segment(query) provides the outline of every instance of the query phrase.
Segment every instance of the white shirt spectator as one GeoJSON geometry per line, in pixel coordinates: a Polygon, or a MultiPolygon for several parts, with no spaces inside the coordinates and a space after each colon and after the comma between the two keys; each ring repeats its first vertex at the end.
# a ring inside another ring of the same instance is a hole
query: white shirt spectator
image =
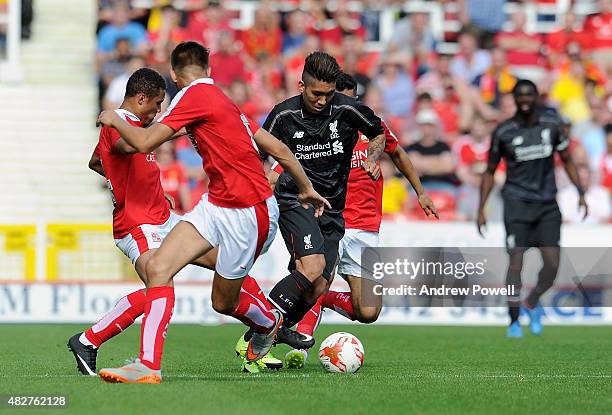
{"type": "Polygon", "coordinates": [[[131,74],[128,73],[123,73],[112,80],[105,94],[104,99],[104,109],[114,109],[119,108],[124,98],[128,80],[131,74]]]}
{"type": "Polygon", "coordinates": [[[605,222],[609,220],[612,213],[611,200],[609,191],[605,188],[599,185],[591,185],[584,196],[589,209],[589,214],[583,222],[583,212],[578,210],[578,193],[575,186],[569,186],[562,190],[558,195],[558,202],[562,215],[563,221],[571,223],[584,223],[593,224],[605,222]]]}

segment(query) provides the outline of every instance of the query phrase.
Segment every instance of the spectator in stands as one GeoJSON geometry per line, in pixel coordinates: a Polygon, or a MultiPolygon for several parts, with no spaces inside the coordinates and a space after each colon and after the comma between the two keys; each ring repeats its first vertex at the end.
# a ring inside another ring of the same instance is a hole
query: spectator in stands
{"type": "Polygon", "coordinates": [[[367,52],[365,48],[365,44],[362,38],[353,34],[345,34],[342,41],[341,59],[339,61],[342,65],[344,71],[347,71],[346,66],[350,63],[346,61],[354,58],[354,72],[370,79],[374,78],[377,75],[380,55],[376,52],[367,52]]]}
{"type": "Polygon", "coordinates": [[[271,59],[280,54],[282,46],[282,32],[279,26],[279,15],[268,7],[261,6],[255,12],[254,19],[254,23],[252,27],[242,32],[241,38],[245,52],[254,60],[271,59]]]}
{"type": "Polygon", "coordinates": [[[485,72],[491,66],[491,58],[489,52],[478,48],[477,38],[473,32],[464,28],[460,33],[458,38],[459,48],[459,52],[451,59],[450,68],[451,73],[466,82],[471,83],[479,75],[485,72]]]}
{"type": "Polygon", "coordinates": [[[190,14],[187,26],[188,35],[190,40],[194,40],[199,42],[211,50],[211,54],[215,52],[222,32],[228,31],[233,33],[233,30],[229,23],[229,19],[226,10],[222,5],[220,0],[209,0],[206,6],[202,5],[201,8],[193,10],[190,14]]]}
{"type": "Polygon", "coordinates": [[[105,86],[108,86],[113,79],[126,71],[128,63],[132,56],[131,53],[131,49],[129,39],[125,38],[119,38],[116,42],[115,48],[112,54],[107,61],[102,64],[99,74],[105,86]]]}
{"type": "Polygon", "coordinates": [[[435,49],[435,40],[432,32],[428,14],[423,12],[414,12],[404,17],[397,21],[393,29],[393,34],[387,48],[388,52],[410,51],[415,62],[415,66],[421,69],[417,72],[424,72],[429,60],[430,56],[435,49]]]}
{"type": "Polygon", "coordinates": [[[146,65],[144,59],[138,56],[131,57],[126,67],[125,72],[113,79],[109,85],[104,96],[103,103],[103,110],[112,109],[118,109],[124,98],[125,93],[128,80],[132,73],[146,65]]]}
{"type": "MultiPolygon", "coordinates": [[[[112,22],[114,13],[113,7],[118,2],[123,2],[131,6],[131,0],[98,0],[98,17],[99,19],[96,34],[105,26],[112,22]]],[[[130,7],[128,11],[128,19],[137,23],[139,23],[144,27],[146,23],[146,17],[148,14],[148,10],[143,7],[133,8],[135,7],[130,7]]],[[[164,0],[157,0],[162,1],[164,0]]]]}
{"type": "Polygon", "coordinates": [[[527,17],[524,9],[519,9],[512,14],[513,30],[508,32],[501,32],[496,35],[495,40],[498,46],[507,53],[507,60],[513,71],[519,78],[529,79],[536,82],[545,75],[545,71],[543,67],[544,62],[540,52],[543,45],[543,38],[540,34],[534,33],[528,33],[526,30],[527,17]]]}
{"type": "Polygon", "coordinates": [[[152,50],[149,59],[149,63],[162,73],[167,74],[167,70],[170,54],[176,45],[188,38],[187,32],[180,26],[181,18],[181,13],[170,4],[162,6],[159,10],[159,16],[158,20],[154,25],[150,24],[148,32],[150,41],[152,45],[152,50]]]}
{"type": "Polygon", "coordinates": [[[518,79],[512,74],[506,58],[506,52],[501,48],[495,48],[491,50],[491,66],[482,74],[476,77],[472,84],[478,90],[478,94],[484,103],[497,109],[499,106],[501,95],[510,93],[518,79]]]}
{"type": "Polygon", "coordinates": [[[265,114],[265,110],[268,108],[262,108],[260,100],[254,99],[248,84],[241,79],[235,79],[231,84],[228,90],[228,96],[236,103],[243,113],[255,120],[259,121],[265,114]]]}
{"type": "Polygon", "coordinates": [[[308,35],[300,46],[294,49],[291,54],[285,58],[284,66],[285,82],[286,87],[289,94],[296,94],[299,92],[298,87],[298,83],[301,78],[305,60],[308,55],[313,52],[320,49],[320,43],[319,38],[315,35],[308,35]]]}
{"type": "Polygon", "coordinates": [[[98,72],[99,77],[98,84],[100,105],[102,104],[102,100],[109,86],[114,79],[126,72],[129,61],[132,57],[129,39],[123,38],[117,39],[115,50],[112,55],[109,56],[108,60],[101,63],[101,66],[98,72]]]}
{"type": "Polygon", "coordinates": [[[113,4],[112,9],[111,22],[102,28],[98,34],[97,48],[99,59],[103,62],[109,59],[115,48],[117,40],[122,38],[129,39],[130,45],[132,49],[132,54],[144,55],[147,47],[147,36],[145,28],[140,24],[130,21],[129,16],[130,8],[128,3],[124,1],[118,1],[113,4]]]}
{"type": "MultiPolygon", "coordinates": [[[[4,24],[0,24],[0,53],[3,53],[3,49],[5,48],[6,38],[6,25],[4,24]]],[[[7,0],[0,0],[0,15],[5,14],[7,14],[8,10],[8,5],[7,0]]]]}
{"type": "Polygon", "coordinates": [[[559,110],[562,114],[567,116],[576,124],[588,121],[591,117],[591,113],[585,91],[587,76],[585,68],[580,56],[572,55],[569,63],[561,69],[557,79],[552,86],[549,98],[552,103],[558,106],[559,110]]]}
{"type": "MultiPolygon", "coordinates": [[[[589,156],[579,140],[572,133],[572,120],[565,116],[562,116],[563,124],[563,131],[565,136],[569,138],[569,150],[572,156],[572,160],[576,166],[583,165],[589,166],[589,156]]],[[[558,189],[561,190],[568,186],[573,186],[565,170],[563,161],[557,153],[555,156],[555,169],[556,181],[558,189]]]]}
{"type": "Polygon", "coordinates": [[[215,53],[210,56],[210,64],[213,72],[211,72],[216,84],[221,87],[229,87],[234,80],[245,79],[245,65],[240,53],[237,49],[234,39],[234,34],[230,31],[222,31],[219,35],[215,53]]]}
{"type": "MultiPolygon", "coordinates": [[[[351,75],[357,82],[356,95],[361,98],[364,98],[369,86],[371,81],[371,77],[363,70],[363,65],[360,65],[360,61],[359,56],[357,52],[349,52],[344,55],[344,60],[343,71],[351,75]]],[[[377,67],[376,65],[372,65],[374,71],[377,67]]]]}
{"type": "Polygon", "coordinates": [[[417,93],[423,93],[427,92],[433,98],[437,100],[443,99],[445,92],[445,86],[447,78],[452,78],[455,80],[459,80],[450,72],[450,65],[452,56],[447,54],[438,53],[434,62],[433,66],[429,71],[418,78],[416,88],[417,93]]]}
{"type": "Polygon", "coordinates": [[[606,142],[606,154],[602,158],[600,170],[601,179],[601,183],[608,191],[612,193],[612,124],[608,124],[605,126],[606,142]]]}
{"type": "Polygon", "coordinates": [[[384,217],[389,220],[396,219],[400,216],[407,206],[407,202],[410,198],[407,189],[408,183],[402,178],[398,177],[394,165],[387,157],[383,157],[380,162],[381,173],[384,178],[383,186],[382,209],[383,218],[384,217]]]}
{"type": "Polygon", "coordinates": [[[612,70],[612,0],[598,0],[597,7],[598,12],[588,17],[584,24],[584,33],[589,36],[588,44],[592,54],[592,58],[603,71],[607,73],[612,70]]]}
{"type": "Polygon", "coordinates": [[[444,138],[449,142],[455,139],[460,131],[464,131],[469,130],[472,116],[471,100],[469,88],[462,82],[457,82],[452,78],[446,78],[443,83],[444,87],[444,94],[442,98],[433,101],[433,108],[439,117],[441,130],[444,138]]]}
{"type": "MultiPolygon", "coordinates": [[[[373,111],[384,119],[389,123],[388,117],[386,113],[385,114],[384,98],[382,90],[372,83],[369,87],[366,96],[365,95],[364,103],[373,110],[373,111]]],[[[399,131],[391,124],[390,129],[395,132],[399,131]]]]}
{"type": "Polygon", "coordinates": [[[21,39],[30,39],[31,35],[31,25],[33,21],[34,17],[34,9],[33,0],[21,0],[21,39]]]}
{"type": "Polygon", "coordinates": [[[564,16],[564,24],[562,28],[549,34],[546,38],[546,43],[548,50],[550,66],[554,68],[560,63],[562,56],[566,54],[567,49],[570,44],[579,44],[583,49],[589,36],[585,36],[574,12],[570,9],[564,16]]]}
{"type": "Polygon", "coordinates": [[[358,38],[363,41],[366,37],[365,28],[361,25],[361,21],[349,12],[346,1],[337,1],[335,9],[331,12],[331,17],[319,31],[318,34],[324,51],[334,56],[342,56],[342,45],[344,37],[350,35],[358,38]]]}
{"type": "Polygon", "coordinates": [[[486,169],[490,138],[491,129],[485,120],[480,117],[476,117],[473,122],[470,134],[464,136],[457,141],[453,147],[453,152],[458,163],[456,174],[461,183],[459,190],[458,205],[458,212],[463,220],[471,221],[476,219],[477,210],[479,201],[479,192],[482,174],[486,169]]]}
{"type": "Polygon", "coordinates": [[[416,117],[416,121],[419,129],[420,137],[417,142],[406,147],[405,151],[409,154],[410,159],[419,175],[425,190],[444,191],[455,194],[458,181],[455,175],[453,161],[450,147],[443,141],[437,138],[439,121],[435,112],[430,110],[421,110],[416,117]]]}
{"type": "Polygon", "coordinates": [[[499,111],[497,117],[497,122],[502,122],[508,119],[513,117],[516,112],[516,104],[512,93],[506,93],[508,94],[503,94],[500,98],[499,111]]]}
{"type": "Polygon", "coordinates": [[[558,193],[558,202],[564,222],[579,223],[583,222],[594,224],[596,223],[609,222],[611,218],[612,210],[610,193],[607,189],[600,185],[592,183],[590,170],[587,165],[578,165],[577,170],[582,189],[585,191],[585,198],[589,208],[588,216],[583,220],[584,213],[578,207],[578,193],[575,186],[568,186],[558,193]]]}
{"type": "Polygon", "coordinates": [[[593,115],[592,120],[584,124],[577,130],[582,132],[577,134],[586,150],[589,156],[591,170],[597,171],[601,164],[601,160],[606,152],[606,127],[612,120],[611,115],[603,100],[597,100],[591,103],[591,108],[593,115]]]}
{"type": "Polygon", "coordinates": [[[372,82],[379,88],[383,95],[384,107],[384,111],[389,117],[404,118],[408,118],[412,110],[414,103],[414,85],[412,80],[405,68],[405,62],[397,55],[393,54],[383,56],[381,63],[381,74],[372,82]]]}
{"type": "Polygon", "coordinates": [[[496,33],[502,30],[506,19],[504,8],[507,0],[458,0],[460,22],[465,26],[471,26],[476,31],[481,47],[488,48],[492,47],[493,43],[493,38],[496,33]]]}
{"type": "Polygon", "coordinates": [[[379,12],[380,4],[379,0],[364,0],[364,10],[362,11],[361,18],[362,23],[366,31],[366,41],[380,41],[380,23],[381,23],[379,18],[380,14],[379,12]]]}
{"type": "Polygon", "coordinates": [[[193,204],[197,203],[208,188],[208,179],[201,167],[202,165],[202,159],[194,148],[192,144],[187,136],[182,136],[174,140],[175,146],[175,152],[177,161],[182,165],[189,184],[189,189],[191,193],[191,200],[193,204]]]}
{"type": "Polygon", "coordinates": [[[289,14],[286,19],[287,29],[283,35],[282,48],[282,53],[285,55],[290,55],[303,45],[308,35],[308,30],[306,22],[306,15],[303,11],[296,9],[289,14]]]}
{"type": "Polygon", "coordinates": [[[182,165],[176,161],[174,146],[172,142],[166,142],[156,149],[155,153],[157,162],[160,169],[160,176],[162,187],[167,196],[169,196],[174,203],[174,209],[178,214],[182,214],[192,208],[191,196],[186,176],[182,165]]]}

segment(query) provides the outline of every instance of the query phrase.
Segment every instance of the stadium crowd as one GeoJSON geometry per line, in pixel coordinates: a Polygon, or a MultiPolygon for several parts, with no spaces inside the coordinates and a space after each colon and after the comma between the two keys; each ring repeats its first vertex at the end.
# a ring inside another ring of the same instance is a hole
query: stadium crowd
{"type": "MultiPolygon", "coordinates": [[[[197,40],[211,49],[212,77],[247,115],[261,122],[275,103],[298,93],[297,86],[305,57],[314,50],[323,50],[337,57],[342,68],[358,80],[358,95],[388,123],[408,153],[444,220],[473,220],[476,215],[480,177],[486,163],[490,135],[497,124],[513,115],[515,109],[511,91],[518,78],[529,78],[538,84],[542,105],[560,114],[571,138],[571,150],[585,189],[590,212],[587,222],[608,222],[612,216],[612,0],[594,0],[596,13],[578,16],[570,9],[555,31],[546,34],[530,32],[524,7],[538,3],[553,3],[557,0],[524,0],[508,17],[500,11],[509,0],[466,0],[444,1],[445,19],[459,21],[461,30],[445,32],[442,38],[436,38],[427,11],[398,12],[390,39],[381,43],[379,11],[384,5],[399,7],[410,1],[281,0],[253,2],[255,9],[251,27],[237,29],[235,22],[241,12],[227,9],[224,0],[156,0],[148,1],[100,0],[97,39],[97,70],[102,108],[116,108],[121,102],[129,74],[143,66],[153,67],[166,76],[169,99],[177,92],[170,79],[168,57],[175,44],[185,40],[197,40]],[[381,48],[367,48],[368,41],[377,41],[381,48]]],[[[156,150],[164,188],[175,200],[179,211],[189,210],[207,188],[199,157],[186,138],[156,150]]],[[[385,177],[383,212],[387,219],[424,219],[406,181],[396,175],[390,160],[381,161],[385,177]]],[[[559,205],[566,221],[579,221],[577,193],[558,164],[559,205]]],[[[489,218],[501,219],[501,203],[489,203],[489,218]]],[[[504,166],[498,168],[497,183],[504,182],[504,166]]]]}
{"type": "MultiPolygon", "coordinates": [[[[33,0],[20,0],[20,6],[21,14],[20,18],[21,28],[21,36],[22,40],[28,40],[31,36],[31,28],[34,15],[33,0]]],[[[8,16],[8,0],[0,0],[0,24],[0,58],[4,57],[6,50],[7,32],[8,26],[3,16],[8,16]]]]}

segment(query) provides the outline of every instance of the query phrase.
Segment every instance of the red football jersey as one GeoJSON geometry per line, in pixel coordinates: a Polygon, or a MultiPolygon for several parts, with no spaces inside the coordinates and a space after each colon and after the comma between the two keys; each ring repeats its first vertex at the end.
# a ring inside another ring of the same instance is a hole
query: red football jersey
{"type": "MultiPolygon", "coordinates": [[[[114,207],[113,216],[113,232],[114,238],[119,239],[125,236],[134,228],[143,224],[159,225],[165,223],[170,215],[169,204],[165,199],[160,180],[160,173],[154,153],[142,154],[123,154],[115,149],[115,145],[120,138],[119,131],[105,126],[101,130],[98,145],[94,151],[99,154],[106,177],[109,188],[112,194],[114,207]]],[[[129,123],[135,126],[142,127],[142,123],[134,114],[122,109],[117,109],[116,112],[129,123]]]]}
{"type": "Polygon", "coordinates": [[[602,159],[601,166],[601,185],[612,191],[612,154],[605,154],[602,159]]]}
{"type": "Polygon", "coordinates": [[[467,137],[465,138],[460,138],[455,145],[457,150],[458,160],[460,164],[468,166],[474,171],[481,173],[485,171],[488,161],[488,153],[490,144],[488,140],[480,143],[475,142],[471,138],[467,137]]]}
{"type": "MultiPolygon", "coordinates": [[[[343,213],[346,224],[346,228],[351,228],[375,232],[379,232],[382,216],[383,177],[381,175],[377,181],[371,179],[362,166],[367,157],[369,139],[360,133],[359,140],[354,148],[351,163],[351,170],[349,174],[346,201],[346,206],[343,213]]],[[[396,148],[398,144],[398,140],[383,121],[382,124],[384,128],[386,137],[385,148],[385,153],[392,153],[396,148]]]]}
{"type": "Polygon", "coordinates": [[[251,207],[271,196],[272,192],[266,179],[258,151],[252,135],[259,127],[245,116],[240,110],[220,89],[214,86],[211,78],[202,78],[196,80],[179,92],[173,100],[168,109],[158,121],[177,131],[185,126],[193,144],[203,160],[203,168],[210,180],[209,189],[209,201],[217,206],[229,208],[244,208],[251,207]]]}
{"type": "Polygon", "coordinates": [[[160,167],[160,180],[165,193],[174,199],[176,208],[175,211],[180,214],[188,210],[192,206],[183,206],[180,197],[180,190],[182,186],[188,186],[188,180],[185,174],[183,166],[179,163],[175,161],[170,165],[164,167],[160,167]]]}

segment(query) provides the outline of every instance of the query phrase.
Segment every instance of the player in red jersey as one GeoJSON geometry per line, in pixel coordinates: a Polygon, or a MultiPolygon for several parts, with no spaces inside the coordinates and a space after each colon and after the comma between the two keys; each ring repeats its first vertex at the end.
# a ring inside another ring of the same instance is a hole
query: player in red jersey
{"type": "Polygon", "coordinates": [[[244,279],[258,255],[266,251],[271,243],[277,230],[278,206],[265,177],[257,146],[275,158],[293,177],[299,189],[299,201],[304,205],[313,204],[315,215],[320,215],[328,202],[315,191],[299,163],[287,147],[264,130],[250,122],[221,90],[213,85],[208,64],[209,51],[197,42],[183,42],[174,49],[171,56],[171,75],[180,90],[159,122],[145,129],[130,125],[110,110],[100,113],[97,123],[116,128],[127,142],[140,152],[147,153],[172,138],[175,133],[184,127],[202,157],[205,171],[210,180],[209,193],[204,195],[198,204],[170,233],[146,265],[147,283],[146,295],[141,301],[144,306],[140,358],[121,368],[100,370],[100,375],[105,381],[132,383],[161,383],[161,362],[164,342],[174,303],[173,276],[187,264],[218,247],[212,291],[212,306],[218,312],[235,317],[252,328],[255,332],[249,342],[246,356],[249,361],[258,360],[270,351],[276,333],[283,320],[279,312],[241,288],[244,279]]]}
{"type": "MultiPolygon", "coordinates": [[[[160,173],[153,153],[140,154],[121,137],[118,131],[106,126],[101,129],[98,143],[89,162],[89,167],[106,178],[113,202],[113,237],[118,248],[132,261],[140,278],[146,282],[145,265],[161,242],[180,218],[170,211],[169,203],[165,199],[160,180],[160,173]]],[[[75,356],[78,370],[85,375],[96,376],[96,365],[97,349],[105,342],[129,326],[145,309],[135,306],[145,293],[141,290],[121,298],[118,302],[102,319],[86,331],[75,335],[69,339],[68,346],[75,356]]],[[[165,81],[156,71],[146,68],[138,70],[129,78],[123,103],[114,113],[130,124],[139,127],[150,124],[158,112],[165,96],[165,81]]]]}
{"type": "MultiPolygon", "coordinates": [[[[363,293],[373,292],[373,287],[378,283],[364,276],[361,260],[362,248],[379,246],[379,231],[382,218],[382,206],[383,176],[374,182],[363,168],[363,163],[367,157],[369,139],[360,133],[359,141],[354,148],[348,182],[346,204],[343,214],[346,224],[346,232],[340,243],[338,268],[338,272],[349,284],[350,292],[340,292],[329,290],[319,298],[317,302],[298,324],[297,331],[303,334],[312,335],[320,320],[322,308],[329,308],[350,319],[365,323],[372,323],[376,321],[382,308],[382,297],[373,295],[364,298],[363,293]]],[[[429,218],[438,218],[438,213],[432,201],[424,191],[418,176],[407,155],[399,144],[397,139],[383,121],[386,140],[384,149],[400,172],[408,179],[417,195],[419,204],[429,218]]],[[[357,82],[349,75],[344,72],[336,84],[336,90],[349,96],[355,96],[357,82]]],[[[301,368],[307,357],[307,351],[295,349],[287,353],[285,360],[287,368],[301,368]]],[[[275,171],[279,173],[278,166],[275,171]]]]}
{"type": "MultiPolygon", "coordinates": [[[[162,191],[160,172],[153,153],[141,154],[123,140],[117,130],[105,126],[101,129],[99,141],[89,163],[90,168],[106,178],[114,203],[113,222],[113,233],[117,247],[132,261],[141,280],[146,283],[146,263],[170,231],[182,219],[171,211],[162,191]]],[[[85,332],[76,334],[69,339],[68,345],[75,357],[78,370],[85,375],[95,376],[97,352],[101,345],[129,327],[144,311],[144,306],[137,300],[145,294],[142,289],[120,299],[114,307],[85,332]]],[[[158,112],[165,95],[165,80],[154,70],[144,68],[135,72],[128,81],[125,99],[117,113],[130,124],[139,127],[149,125],[158,112]]],[[[215,270],[217,249],[196,260],[194,264],[215,270]]],[[[270,368],[282,368],[282,362],[269,354],[259,365],[270,368]]],[[[249,290],[257,296],[258,292],[256,284],[252,278],[247,275],[246,284],[254,287],[249,290]]],[[[266,299],[260,293],[259,298],[266,299]]]]}

